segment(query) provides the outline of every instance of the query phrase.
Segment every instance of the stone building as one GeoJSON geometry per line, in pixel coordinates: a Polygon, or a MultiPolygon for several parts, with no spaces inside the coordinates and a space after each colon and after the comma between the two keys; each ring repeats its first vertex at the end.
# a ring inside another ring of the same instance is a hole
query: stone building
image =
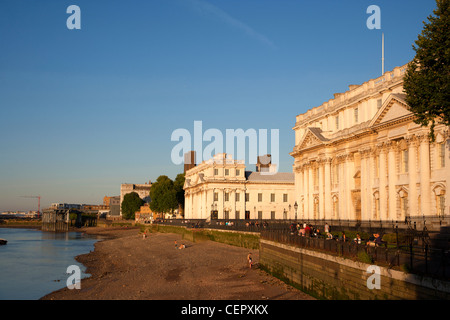
{"type": "Polygon", "coordinates": [[[294,157],[293,169],[295,176],[295,200],[299,204],[299,216],[310,219],[387,220],[404,220],[408,217],[422,217],[426,216],[441,217],[449,214],[447,186],[450,181],[449,138],[448,126],[436,125],[436,141],[432,143],[428,138],[429,130],[413,123],[414,115],[408,110],[403,89],[403,81],[406,65],[359,85],[351,85],[347,92],[335,94],[334,98],[297,116],[294,128],[295,134],[295,146],[290,154],[294,157]]]}
{"type": "Polygon", "coordinates": [[[259,170],[255,172],[247,171],[244,161],[234,160],[231,155],[219,154],[187,171],[184,185],[185,195],[185,219],[285,219],[294,218],[294,173],[286,173],[272,172],[270,163],[264,162],[264,170],[259,170]]]}
{"type": "Polygon", "coordinates": [[[150,189],[152,184],[150,180],[148,183],[142,184],[121,184],[120,193],[120,215],[122,215],[122,208],[121,210],[123,200],[125,195],[132,192],[136,192],[142,200],[143,200],[147,203],[151,202],[150,201],[150,189]]]}

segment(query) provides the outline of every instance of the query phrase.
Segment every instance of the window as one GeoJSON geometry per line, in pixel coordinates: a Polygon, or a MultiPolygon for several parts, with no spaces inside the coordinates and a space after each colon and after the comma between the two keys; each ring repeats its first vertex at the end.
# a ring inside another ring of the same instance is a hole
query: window
{"type": "Polygon", "coordinates": [[[240,193],[235,193],[235,198],[236,202],[239,202],[240,200],[240,193]]]}
{"type": "Polygon", "coordinates": [[[408,209],[408,197],[406,196],[402,198],[401,199],[401,208],[403,216],[405,217],[409,216],[408,209]]]}
{"type": "Polygon", "coordinates": [[[275,202],[275,194],[273,193],[271,193],[271,202],[275,202]]]}
{"type": "Polygon", "coordinates": [[[333,166],[332,180],[332,184],[337,185],[339,184],[339,164],[337,164],[333,166]]]}
{"type": "Polygon", "coordinates": [[[375,200],[375,206],[374,219],[379,219],[380,215],[380,200],[381,199],[377,198],[375,200]]]}
{"type": "Polygon", "coordinates": [[[382,106],[382,99],[378,99],[377,102],[377,109],[380,109],[382,106]]]}
{"type": "Polygon", "coordinates": [[[319,169],[317,168],[315,169],[314,170],[314,187],[318,187],[319,185],[319,169]]]}
{"type": "Polygon", "coordinates": [[[225,176],[229,176],[229,169],[225,169],[225,176]]]}
{"type": "Polygon", "coordinates": [[[214,194],[214,201],[218,201],[218,194],[216,191],[214,194]]]}
{"type": "Polygon", "coordinates": [[[402,151],[402,165],[401,172],[404,173],[408,173],[409,159],[408,160],[409,154],[409,153],[408,149],[406,149],[402,151]]]}
{"type": "Polygon", "coordinates": [[[262,220],[262,211],[258,211],[258,219],[261,220],[262,220]]]}
{"type": "Polygon", "coordinates": [[[444,216],[445,210],[445,195],[440,195],[438,196],[437,197],[438,215],[442,217],[444,216]]]}
{"type": "Polygon", "coordinates": [[[224,199],[225,197],[224,201],[227,201],[225,202],[229,201],[229,194],[227,191],[224,195],[224,199]]]}
{"type": "Polygon", "coordinates": [[[339,200],[336,196],[333,200],[333,216],[335,219],[339,218],[339,200]]]}
{"type": "Polygon", "coordinates": [[[240,169],[236,169],[236,176],[240,176],[240,169]]]}
{"type": "Polygon", "coordinates": [[[245,193],[245,201],[248,202],[250,201],[250,194],[249,193],[245,193]]]}
{"type": "Polygon", "coordinates": [[[355,108],[354,111],[354,120],[355,124],[358,123],[359,116],[358,113],[359,112],[358,108],[355,108]]]}
{"type": "Polygon", "coordinates": [[[229,218],[229,211],[224,211],[224,219],[228,220],[229,218]]]}
{"type": "Polygon", "coordinates": [[[339,130],[339,116],[336,116],[335,119],[335,126],[336,130],[339,130]]]}
{"type": "Polygon", "coordinates": [[[440,166],[440,168],[444,168],[445,166],[445,143],[440,143],[442,144],[438,144],[438,155],[439,157],[438,162],[440,166]]]}
{"type": "Polygon", "coordinates": [[[214,175],[218,175],[218,169],[214,169],[214,175]]]}
{"type": "Polygon", "coordinates": [[[271,211],[271,219],[274,220],[275,218],[275,211],[271,211]]]}
{"type": "Polygon", "coordinates": [[[262,202],[262,193],[258,193],[258,202],[262,202]]]}
{"type": "Polygon", "coordinates": [[[288,194],[283,194],[283,202],[288,202],[288,194]]]}
{"type": "Polygon", "coordinates": [[[380,169],[380,157],[378,156],[376,156],[375,161],[375,177],[379,178],[377,177],[379,177],[380,169]]]}
{"type": "Polygon", "coordinates": [[[236,211],[235,214],[235,219],[240,219],[240,211],[236,211]]]}

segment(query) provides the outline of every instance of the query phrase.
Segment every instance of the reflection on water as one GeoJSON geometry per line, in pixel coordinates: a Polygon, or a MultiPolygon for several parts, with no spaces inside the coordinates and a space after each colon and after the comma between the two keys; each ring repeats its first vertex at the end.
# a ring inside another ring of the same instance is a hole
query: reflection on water
{"type": "Polygon", "coordinates": [[[0,237],[8,241],[7,245],[0,246],[0,300],[35,300],[51,292],[65,287],[68,276],[66,272],[69,265],[78,265],[82,272],[82,278],[89,276],[85,272],[85,267],[75,260],[76,256],[92,251],[97,238],[79,232],[55,233],[29,229],[14,229],[0,228],[0,237]]]}

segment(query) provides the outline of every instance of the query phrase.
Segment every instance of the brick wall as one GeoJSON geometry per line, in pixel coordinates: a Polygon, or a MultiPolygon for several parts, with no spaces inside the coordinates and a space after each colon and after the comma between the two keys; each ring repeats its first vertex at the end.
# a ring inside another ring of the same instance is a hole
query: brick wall
{"type": "Polygon", "coordinates": [[[369,289],[366,282],[373,279],[372,274],[367,272],[368,264],[314,251],[289,246],[261,239],[260,244],[260,266],[268,272],[294,286],[320,299],[347,300],[369,300],[404,299],[411,300],[434,299],[450,299],[450,282],[435,280],[386,268],[380,266],[380,289],[369,289]]]}

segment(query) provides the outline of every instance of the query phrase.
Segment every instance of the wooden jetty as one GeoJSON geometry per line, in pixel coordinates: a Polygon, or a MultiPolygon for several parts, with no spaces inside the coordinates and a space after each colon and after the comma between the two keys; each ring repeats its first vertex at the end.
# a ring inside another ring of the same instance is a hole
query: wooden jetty
{"type": "Polygon", "coordinates": [[[69,210],[61,210],[47,209],[43,211],[42,218],[42,230],[44,231],[63,232],[67,232],[69,229],[69,210]]]}

